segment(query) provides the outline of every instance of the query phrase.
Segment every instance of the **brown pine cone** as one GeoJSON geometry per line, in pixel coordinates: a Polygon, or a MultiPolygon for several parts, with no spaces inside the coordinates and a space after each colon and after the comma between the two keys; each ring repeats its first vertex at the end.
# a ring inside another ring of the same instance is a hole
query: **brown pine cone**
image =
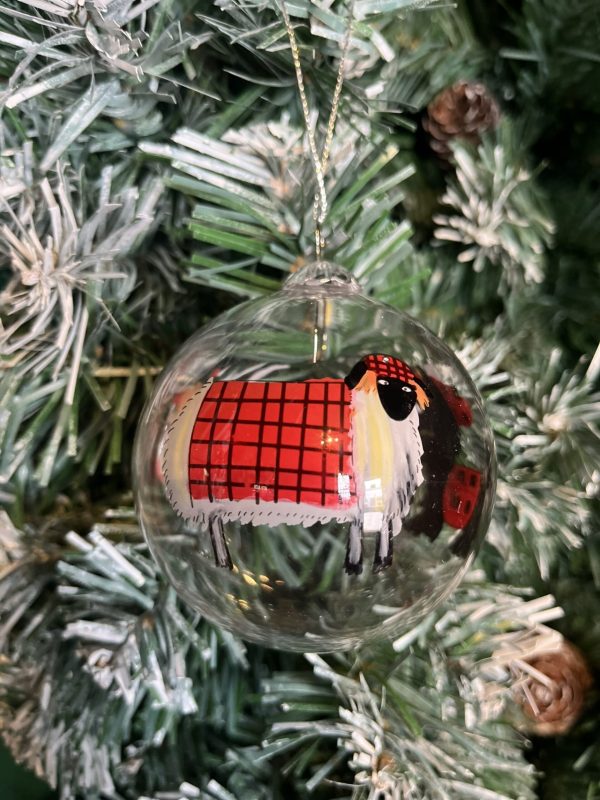
{"type": "Polygon", "coordinates": [[[455,138],[461,138],[478,145],[482,133],[497,126],[500,116],[500,109],[495,99],[483,83],[460,81],[440,92],[427,106],[427,114],[422,125],[429,134],[431,147],[439,156],[447,160],[451,158],[452,152],[448,142],[455,138]]]}
{"type": "Polygon", "coordinates": [[[563,639],[558,648],[529,658],[526,663],[540,673],[543,679],[523,670],[521,683],[515,690],[516,699],[524,713],[524,720],[521,726],[527,733],[539,736],[557,736],[568,732],[574,725],[580,716],[584,706],[587,693],[592,685],[592,677],[586,661],[579,650],[567,641],[563,639]]]}

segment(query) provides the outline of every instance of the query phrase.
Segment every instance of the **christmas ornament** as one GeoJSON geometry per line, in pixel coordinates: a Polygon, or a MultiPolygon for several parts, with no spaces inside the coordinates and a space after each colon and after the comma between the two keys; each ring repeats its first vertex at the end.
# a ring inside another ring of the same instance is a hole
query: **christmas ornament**
{"type": "Polygon", "coordinates": [[[528,659],[515,690],[515,697],[523,712],[523,719],[519,721],[519,727],[530,734],[538,736],[556,736],[568,733],[580,717],[584,707],[587,694],[593,682],[590,670],[581,652],[566,640],[562,639],[559,647],[537,655],[528,659]]]}
{"type": "Polygon", "coordinates": [[[364,640],[404,633],[448,595],[470,564],[489,522],[494,493],[494,452],[492,436],[477,392],[464,368],[448,348],[419,323],[403,313],[363,296],[357,283],[341,268],[319,261],[299,271],[272,297],[239,305],[195,334],[166,369],[141,419],[135,443],[134,468],[138,513],[152,552],[181,596],[216,624],[270,646],[307,651],[354,647],[364,640]]]}
{"type": "Polygon", "coordinates": [[[484,84],[474,82],[460,81],[440,92],[429,104],[423,126],[429,135],[431,148],[442,158],[449,160],[453,154],[448,142],[457,138],[476,144],[480,142],[481,134],[497,126],[500,116],[500,110],[496,101],[484,84]]]}
{"type": "Polygon", "coordinates": [[[455,356],[432,333],[404,314],[361,295],[359,286],[343,268],[321,261],[327,202],[324,179],[342,85],[344,62],[350,39],[352,3],[323,151],[319,154],[311,127],[298,46],[284,3],[281,12],[290,41],[317,187],[314,210],[316,263],[298,270],[274,296],[238,306],[193,336],[165,370],[140,421],[133,453],[136,502],[141,524],[152,552],[181,596],[215,624],[269,646],[305,651],[326,651],[354,647],[369,639],[400,634],[411,628],[452,590],[468,566],[488,525],[494,494],[494,444],[477,391],[455,356]]]}

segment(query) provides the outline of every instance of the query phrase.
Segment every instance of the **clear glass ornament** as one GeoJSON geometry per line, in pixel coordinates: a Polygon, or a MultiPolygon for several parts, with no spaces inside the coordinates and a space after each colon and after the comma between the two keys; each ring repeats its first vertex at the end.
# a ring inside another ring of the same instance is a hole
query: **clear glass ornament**
{"type": "Polygon", "coordinates": [[[412,628],[453,590],[469,566],[489,524],[495,489],[495,454],[492,434],[478,393],[467,372],[448,347],[420,323],[405,314],[364,296],[355,280],[340,267],[320,261],[294,274],[277,294],[233,308],[196,333],[174,357],[159,380],[140,421],[134,449],[134,480],[138,515],[152,553],[181,597],[215,624],[264,645],[282,649],[323,652],[351,648],[375,638],[399,636],[412,628]]]}

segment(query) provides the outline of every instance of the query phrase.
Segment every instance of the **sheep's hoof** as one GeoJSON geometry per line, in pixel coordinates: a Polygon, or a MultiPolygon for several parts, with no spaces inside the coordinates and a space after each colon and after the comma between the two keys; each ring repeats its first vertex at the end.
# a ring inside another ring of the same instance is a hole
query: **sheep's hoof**
{"type": "Polygon", "coordinates": [[[357,575],[361,574],[363,570],[363,566],[362,561],[355,563],[350,562],[346,558],[345,565],[345,572],[349,575],[357,575]]]}
{"type": "Polygon", "coordinates": [[[375,558],[373,565],[373,573],[377,574],[381,572],[391,566],[392,562],[392,553],[382,558],[379,556],[375,558]]]}
{"type": "Polygon", "coordinates": [[[391,520],[389,520],[386,528],[382,528],[377,537],[374,562],[373,563],[373,573],[378,574],[392,565],[393,545],[393,533],[391,520]]]}

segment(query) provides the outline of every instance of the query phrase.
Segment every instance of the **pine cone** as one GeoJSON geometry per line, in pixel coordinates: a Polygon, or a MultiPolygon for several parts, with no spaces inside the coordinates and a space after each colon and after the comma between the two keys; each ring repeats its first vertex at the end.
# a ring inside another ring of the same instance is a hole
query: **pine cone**
{"type": "Polygon", "coordinates": [[[521,727],[528,733],[539,736],[557,736],[568,732],[575,724],[582,712],[588,691],[592,685],[592,677],[584,657],[578,649],[563,639],[559,648],[532,657],[525,662],[547,678],[547,683],[527,672],[523,672],[523,682],[516,690],[516,698],[524,713],[525,719],[521,727]]]}
{"type": "Polygon", "coordinates": [[[442,91],[429,104],[423,126],[429,134],[431,147],[439,156],[447,160],[451,158],[452,152],[448,142],[455,138],[461,138],[478,145],[482,133],[497,126],[500,116],[500,109],[495,99],[483,83],[460,81],[442,91]]]}

